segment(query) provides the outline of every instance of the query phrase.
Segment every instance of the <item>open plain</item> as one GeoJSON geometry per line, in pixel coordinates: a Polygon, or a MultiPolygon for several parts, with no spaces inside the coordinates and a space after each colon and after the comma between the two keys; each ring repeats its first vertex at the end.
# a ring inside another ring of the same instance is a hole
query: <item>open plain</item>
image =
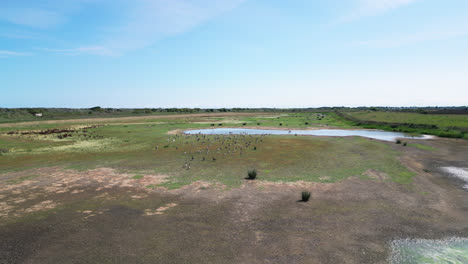
{"type": "Polygon", "coordinates": [[[98,119],[17,123],[0,126],[0,147],[3,151],[0,160],[0,263],[387,263],[390,259],[392,241],[405,238],[434,239],[468,236],[468,199],[463,181],[446,173],[444,167],[467,167],[468,141],[461,139],[438,138],[426,139],[404,139],[401,144],[360,137],[339,137],[251,135],[184,135],[183,130],[220,127],[287,129],[308,129],[327,128],[356,129],[331,112],[319,118],[317,113],[240,113],[158,116],[132,118],[98,119]],[[255,169],[258,174],[256,180],[246,180],[247,170],[255,169]],[[309,191],[311,195],[309,202],[300,202],[301,191],[309,191]]]}

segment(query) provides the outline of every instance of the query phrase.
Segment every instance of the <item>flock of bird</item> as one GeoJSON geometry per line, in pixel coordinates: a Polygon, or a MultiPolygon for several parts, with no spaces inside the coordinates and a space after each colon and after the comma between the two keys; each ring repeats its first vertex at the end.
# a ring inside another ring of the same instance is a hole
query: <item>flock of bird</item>
{"type": "MultiPolygon", "coordinates": [[[[259,144],[263,142],[264,138],[268,135],[265,134],[257,135],[240,134],[216,135],[209,136],[201,134],[187,135],[189,134],[177,134],[167,139],[168,144],[160,149],[176,148],[174,149],[183,151],[184,159],[183,169],[190,170],[193,163],[197,161],[209,161],[216,162],[218,158],[226,156],[227,157],[236,155],[241,156],[248,151],[256,151],[259,144]]],[[[160,146],[156,145],[154,150],[159,150],[160,146]]]]}

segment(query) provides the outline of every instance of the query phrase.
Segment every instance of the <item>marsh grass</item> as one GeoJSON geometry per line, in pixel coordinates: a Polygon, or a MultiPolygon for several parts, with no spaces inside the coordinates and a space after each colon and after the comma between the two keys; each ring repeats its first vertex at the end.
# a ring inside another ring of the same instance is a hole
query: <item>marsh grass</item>
{"type": "Polygon", "coordinates": [[[255,180],[257,176],[257,172],[254,168],[253,170],[249,170],[247,174],[248,174],[247,178],[245,179],[251,180],[255,180]]]}
{"type": "Polygon", "coordinates": [[[301,194],[301,200],[302,202],[306,202],[309,201],[311,194],[311,193],[307,191],[303,191],[301,194]]]}

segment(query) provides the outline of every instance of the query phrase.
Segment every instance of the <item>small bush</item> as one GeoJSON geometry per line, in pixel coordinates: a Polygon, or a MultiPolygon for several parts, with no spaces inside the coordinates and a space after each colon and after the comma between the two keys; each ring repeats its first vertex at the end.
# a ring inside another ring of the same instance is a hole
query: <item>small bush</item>
{"type": "Polygon", "coordinates": [[[403,146],[407,146],[407,142],[405,142],[404,141],[403,146]]]}
{"type": "Polygon", "coordinates": [[[247,125],[245,124],[247,123],[242,123],[243,126],[247,125]]]}
{"type": "Polygon", "coordinates": [[[211,126],[215,126],[215,124],[210,124],[211,126]]]}
{"type": "Polygon", "coordinates": [[[279,126],[282,126],[284,124],[280,123],[279,122],[279,126]]]}
{"type": "Polygon", "coordinates": [[[258,122],[257,125],[258,125],[262,124],[258,122]]]}
{"type": "Polygon", "coordinates": [[[309,122],[306,122],[303,124],[308,125],[309,125],[309,122]]]}
{"type": "Polygon", "coordinates": [[[258,147],[254,146],[253,150],[257,150],[257,148],[258,147]]]}
{"type": "Polygon", "coordinates": [[[397,139],[396,142],[396,144],[401,144],[401,140],[397,139]]]}
{"type": "Polygon", "coordinates": [[[141,179],[145,176],[141,175],[136,175],[131,178],[133,179],[141,179]]]}
{"type": "Polygon", "coordinates": [[[301,199],[302,197],[301,201],[306,202],[310,199],[311,193],[307,191],[303,191],[301,194],[301,199]]]}
{"type": "Polygon", "coordinates": [[[253,180],[256,179],[257,175],[257,172],[254,168],[253,170],[249,170],[248,173],[248,178],[249,180],[253,180]]]}

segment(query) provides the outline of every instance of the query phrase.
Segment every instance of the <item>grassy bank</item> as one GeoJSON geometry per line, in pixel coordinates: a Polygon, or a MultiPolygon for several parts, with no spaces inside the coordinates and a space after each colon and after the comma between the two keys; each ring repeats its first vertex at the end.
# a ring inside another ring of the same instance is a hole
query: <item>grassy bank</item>
{"type": "Polygon", "coordinates": [[[359,112],[341,112],[337,114],[350,125],[354,125],[372,129],[378,129],[409,133],[434,135],[442,137],[455,138],[463,138],[468,139],[468,115],[452,115],[446,114],[442,115],[414,113],[394,112],[368,111],[363,111],[359,112]]]}

